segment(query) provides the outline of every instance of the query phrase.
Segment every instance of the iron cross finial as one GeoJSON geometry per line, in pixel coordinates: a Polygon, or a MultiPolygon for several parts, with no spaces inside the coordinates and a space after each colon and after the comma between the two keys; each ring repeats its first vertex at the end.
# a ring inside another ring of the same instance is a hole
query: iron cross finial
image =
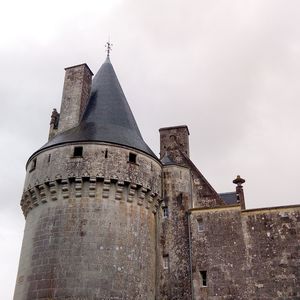
{"type": "Polygon", "coordinates": [[[111,43],[110,43],[109,39],[108,42],[105,44],[107,55],[108,58],[110,55],[111,50],[112,52],[112,48],[113,44],[111,43]]]}

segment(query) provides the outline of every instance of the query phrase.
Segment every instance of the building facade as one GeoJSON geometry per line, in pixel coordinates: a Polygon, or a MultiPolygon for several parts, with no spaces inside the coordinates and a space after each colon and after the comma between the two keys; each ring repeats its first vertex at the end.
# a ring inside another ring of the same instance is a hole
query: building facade
{"type": "Polygon", "coordinates": [[[108,56],[95,76],[86,64],[66,68],[65,79],[60,113],[53,109],[48,142],[30,157],[26,166],[26,178],[21,203],[26,222],[14,298],[16,300],[51,299],[141,299],[146,300],[205,299],[300,299],[300,206],[291,206],[246,210],[242,184],[244,180],[238,176],[234,181],[236,188],[235,192],[218,194],[189,158],[189,132],[187,126],[160,128],[160,158],[156,156],[143,139],[108,56]]]}

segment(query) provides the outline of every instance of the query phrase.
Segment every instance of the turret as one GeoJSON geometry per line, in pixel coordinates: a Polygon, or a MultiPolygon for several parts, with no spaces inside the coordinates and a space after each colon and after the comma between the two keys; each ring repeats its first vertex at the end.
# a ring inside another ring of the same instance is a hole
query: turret
{"type": "Polygon", "coordinates": [[[51,125],[56,131],[51,133],[49,141],[29,158],[26,169],[27,173],[21,202],[21,206],[26,219],[26,223],[14,299],[102,299],[155,299],[156,263],[156,213],[161,192],[161,164],[153,152],[144,141],[139,130],[111,63],[108,57],[95,76],[90,87],[88,77],[93,75],[85,64],[73,69],[67,68],[62,104],[58,124],[51,120],[51,125]],[[83,81],[67,75],[71,70],[82,77],[83,81]],[[68,120],[68,113],[73,116],[68,120]]]}

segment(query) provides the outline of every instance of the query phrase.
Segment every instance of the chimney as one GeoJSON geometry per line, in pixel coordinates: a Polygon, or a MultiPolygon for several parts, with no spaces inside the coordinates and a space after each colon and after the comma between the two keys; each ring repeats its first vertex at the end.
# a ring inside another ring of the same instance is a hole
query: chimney
{"type": "Polygon", "coordinates": [[[162,159],[164,156],[166,151],[177,150],[179,150],[186,154],[189,158],[189,131],[187,126],[186,125],[183,125],[179,126],[161,128],[159,129],[160,135],[160,158],[162,159]]]}
{"type": "Polygon", "coordinates": [[[92,79],[93,73],[85,63],[80,65],[73,66],[71,67],[65,68],[65,75],[61,106],[58,125],[57,134],[72,128],[78,125],[79,121],[84,110],[90,95],[92,79]]]}
{"type": "Polygon", "coordinates": [[[236,187],[236,191],[237,199],[238,202],[241,206],[242,210],[245,210],[245,200],[243,188],[242,184],[245,183],[245,179],[241,178],[240,175],[237,175],[236,179],[233,180],[233,183],[237,185],[236,187]]]}

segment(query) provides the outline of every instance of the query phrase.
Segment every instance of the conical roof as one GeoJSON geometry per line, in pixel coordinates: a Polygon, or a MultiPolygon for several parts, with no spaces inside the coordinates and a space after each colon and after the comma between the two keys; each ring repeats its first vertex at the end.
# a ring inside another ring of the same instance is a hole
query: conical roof
{"type": "Polygon", "coordinates": [[[144,152],[152,156],[157,159],[155,155],[144,141],[138,127],[119,82],[110,60],[108,56],[105,62],[104,62],[92,81],[91,95],[78,126],[57,135],[40,149],[41,150],[55,145],[74,142],[87,142],[91,141],[104,142],[127,146],[144,152]]]}

